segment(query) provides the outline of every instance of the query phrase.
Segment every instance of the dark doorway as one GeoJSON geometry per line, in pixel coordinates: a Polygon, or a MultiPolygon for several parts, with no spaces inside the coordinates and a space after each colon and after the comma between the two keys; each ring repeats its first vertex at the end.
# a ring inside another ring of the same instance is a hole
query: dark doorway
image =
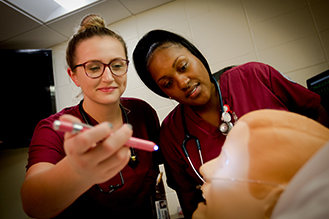
{"type": "Polygon", "coordinates": [[[54,91],[53,93],[54,84],[52,62],[52,54],[51,50],[42,49],[44,50],[0,50],[0,106],[0,150],[12,148],[28,147],[35,127],[40,120],[56,112],[54,91]]]}

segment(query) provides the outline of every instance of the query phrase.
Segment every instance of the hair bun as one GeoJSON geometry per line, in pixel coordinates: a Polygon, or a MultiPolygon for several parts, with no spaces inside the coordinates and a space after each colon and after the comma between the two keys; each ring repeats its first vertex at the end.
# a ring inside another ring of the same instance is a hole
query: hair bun
{"type": "Polygon", "coordinates": [[[106,26],[105,22],[103,18],[96,14],[88,14],[90,15],[86,15],[82,20],[80,24],[80,28],[79,28],[78,32],[82,32],[89,28],[101,28],[106,27],[106,26]]]}

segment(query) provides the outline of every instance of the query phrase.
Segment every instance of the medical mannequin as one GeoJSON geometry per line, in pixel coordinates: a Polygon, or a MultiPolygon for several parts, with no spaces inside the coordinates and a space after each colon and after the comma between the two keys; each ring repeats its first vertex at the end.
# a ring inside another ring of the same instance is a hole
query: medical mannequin
{"type": "Polygon", "coordinates": [[[315,121],[303,116],[294,113],[276,110],[259,110],[247,114],[241,117],[227,137],[220,155],[216,158],[206,163],[200,168],[200,172],[207,182],[201,187],[206,203],[199,203],[197,210],[193,214],[193,219],[210,218],[250,218],[254,219],[263,218],[270,218],[274,207],[279,197],[291,179],[295,174],[311,156],[329,140],[329,130],[315,121]]]}

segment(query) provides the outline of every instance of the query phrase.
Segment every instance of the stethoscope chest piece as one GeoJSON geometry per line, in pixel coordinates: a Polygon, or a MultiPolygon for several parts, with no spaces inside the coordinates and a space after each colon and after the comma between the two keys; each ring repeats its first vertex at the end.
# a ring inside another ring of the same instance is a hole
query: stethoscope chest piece
{"type": "Polygon", "coordinates": [[[226,112],[223,112],[222,115],[222,120],[225,122],[230,122],[231,121],[231,117],[230,113],[226,112]]]}
{"type": "Polygon", "coordinates": [[[223,135],[227,135],[232,128],[233,128],[233,124],[230,122],[223,122],[219,127],[219,129],[222,133],[223,135]]]}
{"type": "Polygon", "coordinates": [[[225,105],[224,110],[226,110],[222,113],[221,120],[223,121],[219,127],[219,129],[222,133],[223,135],[227,135],[229,132],[233,127],[233,125],[231,121],[232,118],[229,112],[228,113],[229,109],[227,105],[225,105]]]}

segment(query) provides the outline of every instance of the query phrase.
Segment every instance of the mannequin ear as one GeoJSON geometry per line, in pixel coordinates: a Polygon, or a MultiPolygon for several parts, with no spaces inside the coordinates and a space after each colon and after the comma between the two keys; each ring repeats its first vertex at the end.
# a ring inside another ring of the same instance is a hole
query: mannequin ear
{"type": "Polygon", "coordinates": [[[80,88],[80,85],[75,73],[70,69],[72,68],[68,68],[67,71],[67,72],[69,76],[78,88],[79,86],[80,88]]]}

